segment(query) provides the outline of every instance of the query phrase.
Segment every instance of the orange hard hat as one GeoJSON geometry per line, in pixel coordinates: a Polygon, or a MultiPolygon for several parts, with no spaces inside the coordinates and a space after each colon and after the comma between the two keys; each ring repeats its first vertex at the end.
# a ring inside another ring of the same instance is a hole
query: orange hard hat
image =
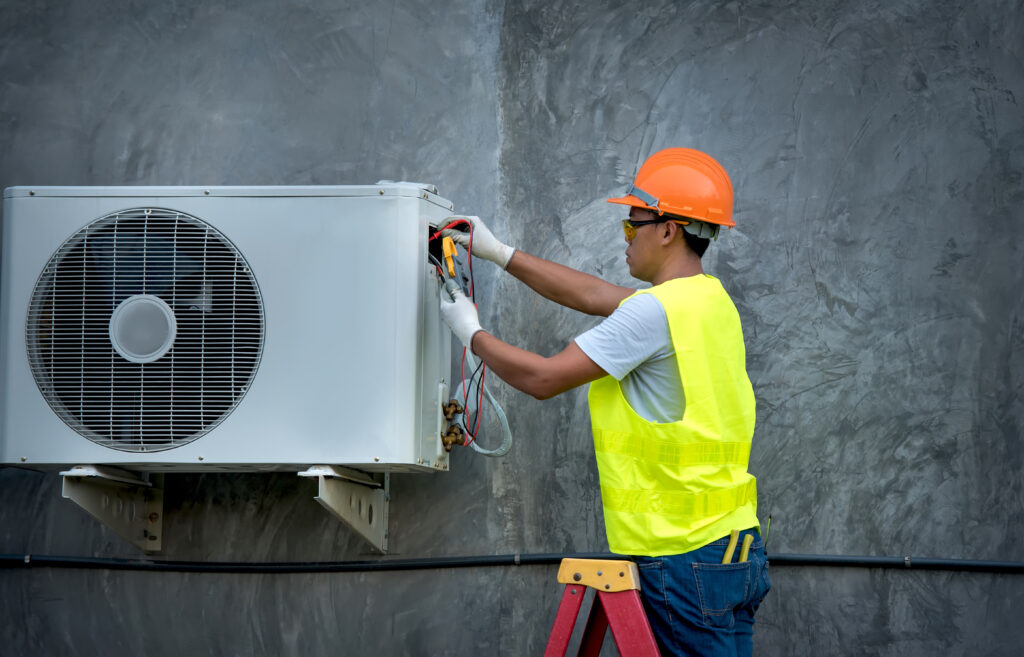
{"type": "Polygon", "coordinates": [[[625,197],[609,198],[608,202],[648,209],[660,215],[667,214],[694,219],[702,222],[732,227],[733,193],[731,182],[724,168],[712,157],[700,151],[687,148],[670,148],[659,151],[648,158],[641,167],[625,197]]]}

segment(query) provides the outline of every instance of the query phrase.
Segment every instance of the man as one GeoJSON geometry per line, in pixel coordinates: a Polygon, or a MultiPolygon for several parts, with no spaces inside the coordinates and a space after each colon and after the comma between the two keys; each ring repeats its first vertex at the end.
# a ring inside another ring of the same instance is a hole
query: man
{"type": "MultiPolygon", "coordinates": [[[[497,375],[516,388],[542,400],[590,382],[589,402],[608,540],[611,551],[632,556],[639,566],[645,608],[663,655],[751,655],[754,613],[769,589],[767,566],[756,513],[755,479],[746,471],[754,425],[754,396],[745,369],[745,349],[737,310],[717,279],[704,274],[700,258],[722,225],[732,226],[733,189],[725,171],[712,157],[693,149],[673,148],[654,153],[639,170],[627,195],[608,201],[629,206],[629,219],[622,221],[627,243],[626,260],[631,275],[653,287],[636,291],[530,255],[499,242],[479,218],[474,218],[473,255],[493,261],[546,298],[582,312],[607,318],[549,359],[507,344],[482,328],[474,305],[458,292],[453,300],[442,299],[442,315],[455,334],[497,375]],[[734,548],[739,538],[749,549],[734,548]]],[[[468,235],[454,234],[460,242],[468,243],[468,235]]]]}

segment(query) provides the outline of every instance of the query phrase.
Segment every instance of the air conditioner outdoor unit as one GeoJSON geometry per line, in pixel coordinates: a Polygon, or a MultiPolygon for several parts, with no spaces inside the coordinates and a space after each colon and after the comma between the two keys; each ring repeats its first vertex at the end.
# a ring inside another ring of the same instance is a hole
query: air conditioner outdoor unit
{"type": "Polygon", "coordinates": [[[319,500],[382,550],[386,549],[388,473],[448,470],[448,457],[440,438],[448,426],[441,409],[448,398],[451,335],[438,316],[439,281],[428,261],[428,232],[452,212],[452,205],[428,185],[383,182],[373,186],[274,187],[17,187],[4,190],[0,269],[0,463],[62,471],[65,494],[147,551],[160,549],[160,493],[148,473],[175,471],[297,471],[320,480],[319,500]]]}

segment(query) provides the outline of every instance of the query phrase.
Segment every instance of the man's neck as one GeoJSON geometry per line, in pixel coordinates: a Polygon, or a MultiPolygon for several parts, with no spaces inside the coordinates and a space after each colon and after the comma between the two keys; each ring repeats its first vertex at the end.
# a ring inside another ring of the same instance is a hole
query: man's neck
{"type": "Polygon", "coordinates": [[[701,260],[695,253],[690,253],[688,257],[678,258],[667,261],[664,265],[651,280],[652,285],[657,285],[676,278],[685,278],[703,274],[703,270],[701,260]]]}

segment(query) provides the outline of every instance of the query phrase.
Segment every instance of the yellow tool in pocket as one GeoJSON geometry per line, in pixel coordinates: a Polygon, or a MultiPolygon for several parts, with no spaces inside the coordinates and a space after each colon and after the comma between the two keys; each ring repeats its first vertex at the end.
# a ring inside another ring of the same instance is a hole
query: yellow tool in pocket
{"type": "MultiPolygon", "coordinates": [[[[739,534],[739,530],[732,530],[730,533],[730,539],[721,563],[726,564],[731,563],[738,542],[739,534]]],[[[749,550],[754,538],[752,534],[748,534],[744,536],[738,562],[742,563],[747,561],[749,556],[749,550]]]]}

